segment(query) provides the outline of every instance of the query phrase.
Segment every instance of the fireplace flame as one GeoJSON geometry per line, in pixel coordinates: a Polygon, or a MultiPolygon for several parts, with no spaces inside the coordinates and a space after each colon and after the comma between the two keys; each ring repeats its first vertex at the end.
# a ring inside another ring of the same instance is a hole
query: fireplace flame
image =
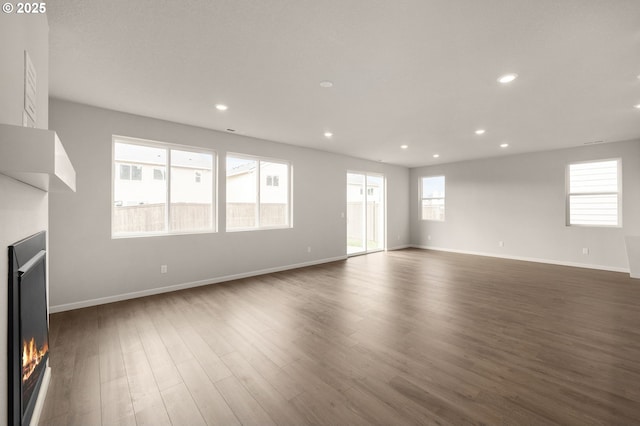
{"type": "Polygon", "coordinates": [[[26,382],[39,364],[41,362],[48,351],[48,343],[44,343],[42,347],[38,349],[36,345],[35,338],[31,338],[29,341],[23,340],[22,373],[22,381],[26,382]]]}

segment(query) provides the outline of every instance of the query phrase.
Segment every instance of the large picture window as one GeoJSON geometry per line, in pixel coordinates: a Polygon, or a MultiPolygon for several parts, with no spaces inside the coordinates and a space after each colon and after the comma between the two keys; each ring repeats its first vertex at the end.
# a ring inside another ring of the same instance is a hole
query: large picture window
{"type": "Polygon", "coordinates": [[[430,177],[421,177],[421,201],[420,205],[421,213],[421,220],[427,220],[444,221],[445,217],[445,176],[434,176],[430,177]]]}
{"type": "Polygon", "coordinates": [[[215,153],[200,148],[172,145],[123,137],[113,137],[113,188],[112,211],[112,237],[121,237],[206,232],[215,232],[215,153]]]}
{"type": "Polygon", "coordinates": [[[621,222],[620,218],[621,204],[620,190],[621,186],[621,164],[619,159],[585,162],[569,164],[568,168],[567,215],[567,225],[596,226],[620,226],[621,222]]]}
{"type": "Polygon", "coordinates": [[[226,164],[226,230],[242,230],[291,227],[291,205],[290,201],[291,187],[291,166],[287,161],[259,158],[235,154],[227,155],[226,164]]]}

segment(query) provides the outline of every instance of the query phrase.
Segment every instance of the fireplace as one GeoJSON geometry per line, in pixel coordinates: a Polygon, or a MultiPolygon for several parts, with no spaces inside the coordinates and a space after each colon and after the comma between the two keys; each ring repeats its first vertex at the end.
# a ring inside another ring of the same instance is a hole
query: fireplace
{"type": "Polygon", "coordinates": [[[9,246],[9,284],[8,375],[9,379],[8,402],[9,425],[29,425],[31,420],[47,366],[48,354],[48,315],[46,293],[46,233],[43,231],[9,246]]]}

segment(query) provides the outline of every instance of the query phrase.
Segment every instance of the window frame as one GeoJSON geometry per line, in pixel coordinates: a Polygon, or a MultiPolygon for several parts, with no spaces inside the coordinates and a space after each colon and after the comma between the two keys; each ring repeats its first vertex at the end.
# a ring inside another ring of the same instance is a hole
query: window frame
{"type": "Polygon", "coordinates": [[[153,237],[179,235],[206,234],[217,233],[219,216],[218,207],[218,179],[217,175],[219,166],[218,161],[218,155],[216,151],[211,149],[201,147],[157,141],[128,136],[116,135],[112,135],[111,151],[111,168],[112,172],[111,181],[111,206],[110,229],[111,239],[120,239],[153,237]],[[116,143],[122,143],[166,150],[166,158],[164,180],[166,187],[166,201],[165,222],[167,227],[166,231],[154,232],[128,233],[124,235],[115,233],[113,228],[115,211],[115,186],[116,168],[115,147],[116,143]],[[173,231],[170,229],[171,217],[171,150],[177,150],[212,155],[212,182],[211,221],[212,225],[211,229],[196,230],[188,231],[173,231]]]}
{"type": "Polygon", "coordinates": [[[446,221],[446,175],[442,174],[434,175],[421,176],[419,179],[419,216],[421,221],[444,222],[446,221]],[[424,197],[424,189],[423,180],[426,178],[439,178],[439,177],[443,178],[444,182],[445,192],[445,197],[424,197]],[[443,208],[444,212],[443,215],[443,219],[427,219],[423,217],[423,200],[439,200],[443,200],[443,208]]]}
{"type": "Polygon", "coordinates": [[[605,228],[623,228],[622,193],[623,186],[622,177],[622,158],[617,158],[608,158],[588,160],[574,161],[567,163],[565,170],[565,226],[568,227],[605,228]],[[617,192],[604,192],[570,193],[571,184],[570,177],[570,166],[578,164],[607,162],[614,161],[617,163],[617,192]],[[572,195],[613,195],[617,195],[617,225],[595,224],[571,224],[571,218],[570,199],[572,195]]]}
{"type": "Polygon", "coordinates": [[[293,165],[291,161],[271,157],[259,156],[248,154],[233,152],[227,152],[224,159],[225,195],[225,232],[240,232],[283,229],[291,229],[294,227],[293,214],[293,165]],[[229,228],[226,213],[226,209],[228,204],[227,189],[227,158],[230,157],[257,162],[256,185],[256,218],[257,226],[251,227],[247,227],[229,228]],[[288,223],[285,225],[280,225],[260,226],[260,220],[261,211],[260,194],[261,190],[260,185],[261,170],[260,163],[261,161],[272,163],[286,165],[288,170],[287,207],[287,213],[288,223]]]}

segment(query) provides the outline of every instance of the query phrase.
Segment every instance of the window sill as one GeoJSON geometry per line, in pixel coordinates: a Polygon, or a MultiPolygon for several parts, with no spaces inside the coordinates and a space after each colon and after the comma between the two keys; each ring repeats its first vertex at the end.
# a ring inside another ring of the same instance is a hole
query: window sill
{"type": "Polygon", "coordinates": [[[226,229],[225,232],[230,233],[242,232],[257,231],[281,230],[286,229],[293,229],[293,226],[288,225],[286,226],[282,226],[262,227],[242,228],[230,229],[226,229]]]}
{"type": "Polygon", "coordinates": [[[213,234],[218,232],[214,230],[204,230],[202,231],[174,232],[166,232],[150,233],[124,234],[116,235],[112,234],[111,237],[112,240],[128,239],[135,238],[160,237],[175,236],[213,234]]]}

